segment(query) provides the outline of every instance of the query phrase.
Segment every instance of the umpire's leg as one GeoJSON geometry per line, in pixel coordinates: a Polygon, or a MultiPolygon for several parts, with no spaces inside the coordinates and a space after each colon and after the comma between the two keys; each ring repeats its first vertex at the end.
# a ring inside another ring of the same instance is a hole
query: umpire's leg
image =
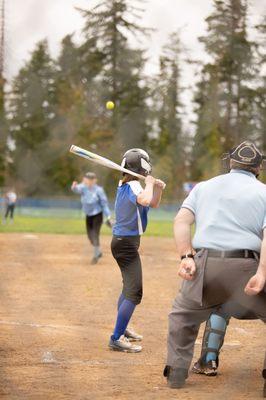
{"type": "Polygon", "coordinates": [[[186,299],[180,294],[175,300],[172,311],[169,315],[168,349],[167,362],[168,367],[176,368],[180,368],[188,371],[193,357],[194,347],[199,329],[201,323],[207,320],[213,308],[201,308],[198,303],[194,303],[186,299]]]}

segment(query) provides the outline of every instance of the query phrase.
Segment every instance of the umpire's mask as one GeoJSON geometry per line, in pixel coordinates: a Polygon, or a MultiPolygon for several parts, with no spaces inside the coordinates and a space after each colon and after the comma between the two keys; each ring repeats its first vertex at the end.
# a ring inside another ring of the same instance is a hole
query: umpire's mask
{"type": "Polygon", "coordinates": [[[264,156],[253,142],[249,141],[244,141],[239,145],[230,150],[230,151],[222,156],[222,167],[225,172],[230,172],[230,160],[234,160],[239,164],[253,168],[258,168],[261,164],[262,169],[266,170],[266,156],[264,156]]]}

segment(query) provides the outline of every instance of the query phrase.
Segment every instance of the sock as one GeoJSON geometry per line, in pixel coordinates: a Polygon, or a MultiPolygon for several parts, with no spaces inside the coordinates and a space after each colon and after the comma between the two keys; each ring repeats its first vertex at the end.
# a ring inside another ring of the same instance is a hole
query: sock
{"type": "MultiPolygon", "coordinates": [[[[210,318],[210,327],[213,329],[220,330],[225,332],[226,330],[227,324],[226,320],[222,317],[216,314],[212,314],[210,318]]],[[[209,335],[208,342],[208,347],[211,348],[217,349],[217,351],[220,350],[222,338],[222,335],[217,333],[212,333],[212,331],[209,335]]],[[[217,353],[213,352],[208,352],[206,356],[206,362],[212,361],[216,361],[217,357],[217,353]]]]}
{"type": "Polygon", "coordinates": [[[118,340],[124,333],[126,329],[132,315],[134,311],[136,306],[132,301],[125,299],[124,299],[121,304],[119,308],[117,318],[116,325],[115,327],[114,332],[111,338],[114,340],[118,340]]]}
{"type": "Polygon", "coordinates": [[[119,296],[117,307],[117,311],[118,311],[122,303],[125,299],[125,298],[122,292],[120,296],[120,298],[119,296]]]}
{"type": "Polygon", "coordinates": [[[100,257],[98,256],[102,253],[101,252],[100,246],[94,246],[94,256],[95,258],[100,257]]]}

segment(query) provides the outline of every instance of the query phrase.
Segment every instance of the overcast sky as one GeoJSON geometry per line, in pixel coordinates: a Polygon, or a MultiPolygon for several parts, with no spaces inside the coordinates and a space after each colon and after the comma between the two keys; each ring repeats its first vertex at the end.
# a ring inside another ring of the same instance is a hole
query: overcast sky
{"type": "MultiPolygon", "coordinates": [[[[86,8],[95,3],[96,0],[6,0],[6,76],[11,79],[28,57],[36,42],[46,37],[48,38],[50,49],[53,56],[58,54],[60,40],[67,34],[76,32],[76,40],[81,39],[79,34],[83,25],[83,19],[74,7],[86,8]]],[[[150,62],[148,68],[148,73],[156,71],[158,55],[169,34],[177,29],[181,29],[181,37],[185,46],[190,50],[191,58],[204,58],[204,52],[197,40],[198,36],[204,34],[206,26],[204,20],[212,10],[212,0],[147,0],[145,7],[146,11],[143,16],[142,24],[157,29],[145,46],[149,49],[150,62]]],[[[261,15],[266,12],[266,0],[251,0],[250,19],[252,24],[256,23],[261,15]]],[[[184,84],[193,82],[193,71],[188,68],[184,73],[183,80],[184,84]]]]}

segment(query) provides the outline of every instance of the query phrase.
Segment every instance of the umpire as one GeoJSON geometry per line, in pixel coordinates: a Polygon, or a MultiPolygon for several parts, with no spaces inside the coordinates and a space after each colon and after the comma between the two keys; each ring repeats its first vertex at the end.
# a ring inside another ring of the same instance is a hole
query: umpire
{"type": "MultiPolygon", "coordinates": [[[[175,300],[169,319],[168,348],[167,364],[164,373],[171,388],[179,388],[184,386],[193,355],[195,341],[199,330],[200,324],[208,319],[212,312],[219,313],[219,309],[230,303],[234,305],[232,314],[252,314],[266,323],[266,186],[257,180],[264,157],[253,142],[245,141],[230,152],[230,173],[218,176],[207,181],[199,183],[191,192],[183,204],[175,219],[174,229],[177,248],[181,260],[178,274],[183,278],[181,289],[175,300]],[[195,223],[196,229],[195,234],[192,242],[191,235],[191,226],[195,223]]],[[[215,332],[210,325],[209,330],[215,332]]],[[[223,332],[217,331],[222,336],[223,332]]]]}

